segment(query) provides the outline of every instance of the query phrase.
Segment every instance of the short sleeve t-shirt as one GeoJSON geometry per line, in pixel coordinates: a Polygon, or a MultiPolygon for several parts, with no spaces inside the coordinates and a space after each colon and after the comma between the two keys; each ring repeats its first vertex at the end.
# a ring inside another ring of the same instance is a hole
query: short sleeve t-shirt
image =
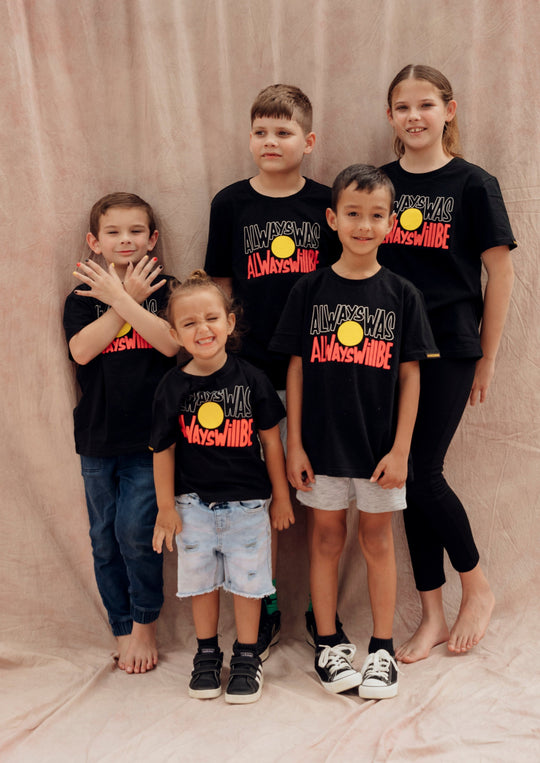
{"type": "Polygon", "coordinates": [[[329,227],[326,220],[326,210],[330,205],[330,188],[307,178],[304,187],[295,194],[281,198],[265,196],[254,190],[248,180],[239,181],[220,191],[212,200],[205,268],[211,277],[232,277],[233,293],[243,307],[246,332],[242,338],[241,355],[266,372],[276,389],[284,389],[288,359],[268,350],[268,346],[292,286],[303,275],[335,261],[339,255],[340,247],[336,234],[329,227]]]}
{"type": "MultiPolygon", "coordinates": [[[[81,455],[99,457],[109,457],[147,451],[151,425],[152,403],[156,388],[163,375],[175,365],[177,359],[164,356],[154,348],[130,326],[126,323],[112,342],[97,356],[86,365],[77,365],[76,373],[81,395],[74,412],[74,428],[76,451],[81,455]]],[[[65,302],[63,322],[67,342],[86,326],[109,310],[109,306],[92,297],[84,297],[71,292],[65,302]]],[[[142,303],[144,308],[155,314],[162,314],[167,306],[170,282],[174,279],[167,276],[167,283],[142,303]]],[[[86,290],[86,285],[80,285],[77,290],[86,290]]]]}
{"type": "Polygon", "coordinates": [[[164,377],[156,392],[153,409],[153,422],[150,446],[153,451],[160,452],[175,444],[175,494],[196,493],[206,502],[260,499],[270,497],[271,485],[261,453],[257,431],[273,428],[285,415],[284,407],[266,375],[243,359],[229,355],[224,366],[211,376],[195,376],[185,372],[182,367],[175,368],[164,377]]]}
{"type": "Polygon", "coordinates": [[[379,249],[378,258],[382,264],[414,283],[424,296],[433,332],[442,357],[478,357],[482,355],[478,329],[483,309],[481,282],[481,254],[487,249],[501,245],[516,246],[497,179],[480,168],[460,158],[455,158],[441,168],[431,172],[418,174],[404,171],[397,160],[381,168],[388,174],[396,189],[396,222],[379,249]]]}
{"type": "Polygon", "coordinates": [[[380,459],[393,445],[397,415],[399,363],[438,356],[420,292],[411,284],[383,267],[371,278],[356,280],[342,278],[329,267],[303,278],[293,289],[271,344],[281,351],[301,357],[303,373],[302,426],[303,445],[315,472],[330,476],[369,478],[380,459]]]}

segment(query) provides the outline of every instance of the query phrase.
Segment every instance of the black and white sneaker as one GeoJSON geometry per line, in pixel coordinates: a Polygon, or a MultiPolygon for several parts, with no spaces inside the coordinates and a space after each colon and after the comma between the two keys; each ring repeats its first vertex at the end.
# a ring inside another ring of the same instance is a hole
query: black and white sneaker
{"type": "Polygon", "coordinates": [[[359,687],[359,696],[365,699],[379,699],[395,697],[398,692],[398,667],[395,660],[388,651],[381,649],[376,652],[369,654],[364,663],[362,669],[362,681],[359,687]]]}
{"type": "Polygon", "coordinates": [[[262,663],[260,658],[255,652],[241,651],[233,647],[234,651],[230,664],[230,675],[225,694],[225,702],[232,704],[246,704],[256,702],[260,697],[262,692],[263,680],[263,676],[262,663]]]}
{"type": "MultiPolygon", "coordinates": [[[[307,635],[306,636],[306,642],[313,648],[315,649],[318,638],[315,616],[313,610],[309,610],[305,612],[305,619],[307,635]]],[[[336,632],[340,637],[340,643],[350,643],[348,638],[343,629],[343,627],[338,614],[336,613],[335,623],[336,625],[336,632]]]]}
{"type": "Polygon", "coordinates": [[[223,653],[217,649],[211,649],[203,648],[198,651],[195,656],[193,662],[193,669],[189,685],[188,692],[190,697],[202,699],[209,699],[218,697],[222,692],[220,676],[223,659],[223,653]]]}
{"type": "Polygon", "coordinates": [[[270,647],[276,645],[279,641],[281,612],[278,610],[271,614],[267,613],[264,601],[261,606],[261,612],[258,635],[257,646],[257,652],[262,662],[269,658],[270,647]]]}
{"type": "Polygon", "coordinates": [[[353,668],[351,664],[357,648],[351,643],[343,643],[333,647],[322,645],[316,647],[315,654],[315,668],[323,687],[331,693],[339,693],[358,686],[362,680],[362,675],[353,668]]]}

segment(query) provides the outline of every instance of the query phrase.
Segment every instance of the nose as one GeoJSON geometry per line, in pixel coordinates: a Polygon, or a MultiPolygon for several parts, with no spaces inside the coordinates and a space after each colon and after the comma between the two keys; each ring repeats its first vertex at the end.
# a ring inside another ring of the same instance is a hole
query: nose
{"type": "Polygon", "coordinates": [[[419,111],[416,108],[412,107],[409,112],[409,120],[412,121],[417,121],[420,117],[419,111]]]}
{"type": "Polygon", "coordinates": [[[277,145],[277,139],[272,135],[268,134],[266,137],[265,141],[265,145],[268,146],[273,146],[277,145]]]}

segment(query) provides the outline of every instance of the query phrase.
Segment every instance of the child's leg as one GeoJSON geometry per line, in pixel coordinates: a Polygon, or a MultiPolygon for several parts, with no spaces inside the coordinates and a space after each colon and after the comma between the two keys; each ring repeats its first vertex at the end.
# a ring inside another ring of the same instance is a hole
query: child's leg
{"type": "Polygon", "coordinates": [[[380,699],[394,697],[398,692],[398,682],[397,665],[395,661],[392,634],[396,595],[397,579],[392,526],[392,512],[370,514],[360,511],[358,538],[366,561],[368,586],[373,619],[373,633],[369,646],[369,653],[362,667],[362,682],[359,688],[359,696],[368,699],[380,699]]]}
{"type": "Polygon", "coordinates": [[[132,629],[132,618],[129,593],[129,581],[125,564],[116,535],[115,529],[117,506],[117,459],[81,456],[81,470],[84,482],[90,526],[90,532],[96,581],[114,635],[118,641],[120,653],[120,661],[123,661],[132,629]]]}
{"type": "Polygon", "coordinates": [[[311,550],[310,579],[310,585],[313,608],[319,637],[335,634],[338,586],[338,571],[339,561],[346,541],[346,510],[329,511],[313,508],[313,528],[311,550]]]}
{"type": "Polygon", "coordinates": [[[197,639],[209,639],[217,636],[219,613],[219,599],[220,593],[218,588],[210,592],[192,597],[192,612],[197,639]]]}
{"type": "Polygon", "coordinates": [[[373,619],[373,637],[380,639],[392,639],[392,634],[396,596],[397,578],[392,525],[392,512],[373,514],[360,511],[358,534],[359,541],[367,566],[367,581],[373,619]]]}
{"type": "Polygon", "coordinates": [[[141,453],[118,458],[118,488],[116,533],[129,578],[133,627],[123,662],[118,662],[128,673],[144,673],[157,665],[156,622],[163,602],[162,555],[153,553],[151,541],[157,510],[154,487],[151,454],[141,453]]]}
{"type": "Polygon", "coordinates": [[[221,694],[221,671],[223,655],[219,648],[217,632],[218,625],[220,593],[218,588],[210,592],[192,597],[192,610],[198,644],[198,648],[193,661],[193,669],[188,690],[189,696],[200,699],[209,699],[217,697],[221,694]]]}
{"type": "Polygon", "coordinates": [[[261,606],[261,599],[250,598],[234,595],[234,608],[238,642],[242,644],[251,645],[256,644],[257,640],[261,606]]]}

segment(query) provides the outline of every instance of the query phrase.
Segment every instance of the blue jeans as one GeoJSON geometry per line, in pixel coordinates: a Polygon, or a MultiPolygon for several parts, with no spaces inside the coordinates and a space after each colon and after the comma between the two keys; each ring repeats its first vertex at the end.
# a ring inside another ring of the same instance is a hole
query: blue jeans
{"type": "Polygon", "coordinates": [[[153,478],[152,454],[145,452],[114,457],[96,457],[80,456],[90,523],[90,536],[92,544],[96,580],[114,636],[131,634],[133,621],[144,624],[157,620],[163,601],[162,556],[152,550],[152,539],[157,510],[153,478]]]}

